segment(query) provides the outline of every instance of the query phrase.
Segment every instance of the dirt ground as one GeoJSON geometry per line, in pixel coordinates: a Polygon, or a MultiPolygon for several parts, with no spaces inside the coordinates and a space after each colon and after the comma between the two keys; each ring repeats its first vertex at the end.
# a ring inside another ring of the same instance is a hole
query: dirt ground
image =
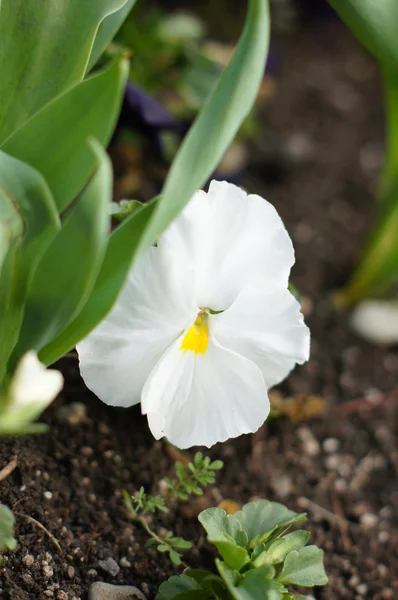
{"type": "MultiPolygon", "coordinates": [[[[252,192],[259,193],[276,205],[294,241],[297,259],[291,280],[301,292],[312,336],[311,361],[296,370],[279,389],[283,397],[320,395],[325,401],[325,413],[297,423],[285,418],[270,420],[255,434],[211,448],[210,455],[226,461],[215,487],[198,502],[181,504],[155,522],[154,527],[165,527],[195,542],[195,549],[186,555],[186,562],[195,566],[211,566],[212,555],[195,520],[199,510],[228,498],[243,503],[259,496],[282,502],[297,511],[308,511],[312,542],[325,549],[329,586],[307,592],[318,600],[391,600],[398,596],[398,445],[397,441],[398,349],[380,349],[360,340],[350,330],[346,315],[335,313],[329,294],[346,280],[357,258],[375,211],[374,193],[382,157],[383,111],[378,69],[339,22],[325,21],[273,39],[272,49],[278,61],[277,90],[263,114],[263,135],[251,149],[252,162],[243,184],[252,192]]],[[[7,555],[0,576],[0,598],[15,600],[55,599],[60,600],[86,600],[89,583],[99,580],[137,586],[152,599],[159,584],[176,570],[164,556],[144,547],[146,533],[130,524],[121,502],[121,490],[136,491],[141,485],[156,493],[159,479],[170,473],[174,457],[162,442],[154,442],[138,409],[109,409],[87,391],[79,375],[73,353],[59,364],[66,377],[65,390],[43,418],[50,426],[49,435],[0,442],[0,468],[17,455],[18,466],[9,477],[0,482],[0,500],[12,508],[16,517],[17,550],[7,555]],[[110,569],[107,557],[117,562],[110,569]],[[83,403],[79,410],[71,403],[83,403]]]]}

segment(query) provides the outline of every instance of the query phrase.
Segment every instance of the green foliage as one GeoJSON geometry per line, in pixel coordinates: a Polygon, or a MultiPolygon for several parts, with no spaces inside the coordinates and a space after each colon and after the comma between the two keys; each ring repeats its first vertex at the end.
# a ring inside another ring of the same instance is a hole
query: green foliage
{"type": "Polygon", "coordinates": [[[120,57],[108,67],[71,88],[44,107],[7,140],[3,147],[5,152],[29,164],[42,173],[52,192],[58,211],[62,212],[75,199],[94,172],[98,161],[89,144],[89,139],[94,138],[104,146],[108,144],[119,114],[128,66],[126,60],[120,57]]]}
{"type": "Polygon", "coordinates": [[[189,550],[192,546],[192,544],[186,540],[180,537],[175,537],[171,531],[167,531],[165,535],[161,537],[157,536],[156,538],[152,537],[146,542],[147,547],[157,544],[157,550],[161,553],[168,553],[171,561],[177,566],[181,564],[181,551],[189,550]]]}
{"type": "Polygon", "coordinates": [[[99,165],[96,173],[64,220],[62,227],[47,248],[36,268],[31,284],[25,310],[21,333],[14,356],[20,356],[33,347],[38,351],[58,335],[80,310],[90,295],[100,269],[106,248],[110,219],[107,213],[107,207],[112,197],[112,171],[109,159],[99,144],[92,144],[92,153],[99,165]]]}
{"type": "Polygon", "coordinates": [[[203,495],[203,487],[215,483],[215,473],[223,467],[222,461],[218,460],[211,462],[210,457],[203,457],[202,452],[196,452],[193,462],[189,462],[185,468],[179,460],[175,464],[176,479],[165,478],[164,480],[169,487],[169,495],[178,500],[187,500],[190,495],[203,495]]]}
{"type": "MultiPolygon", "coordinates": [[[[4,505],[0,503],[0,552],[4,552],[6,550],[14,550],[16,546],[16,541],[13,535],[15,519],[10,509],[4,505]]],[[[0,560],[1,562],[1,555],[0,560]]]]}
{"type": "Polygon", "coordinates": [[[305,520],[305,515],[296,513],[277,503],[261,500],[247,505],[233,515],[227,515],[224,510],[217,508],[208,509],[199,514],[199,520],[208,534],[208,541],[217,547],[223,560],[215,559],[219,576],[207,571],[186,571],[183,576],[173,578],[161,585],[156,600],[182,600],[184,591],[187,599],[203,599],[211,597],[220,600],[298,600],[303,597],[290,592],[286,585],[297,585],[308,587],[327,584],[327,578],[323,565],[323,552],[315,546],[306,546],[309,536],[307,531],[302,530],[286,533],[292,525],[305,520]],[[189,582],[187,578],[192,578],[194,582],[189,582]]]}
{"type": "Polygon", "coordinates": [[[354,304],[367,297],[387,295],[395,288],[398,282],[398,184],[396,175],[398,167],[398,46],[396,33],[398,25],[398,3],[394,0],[328,0],[359,39],[376,58],[380,63],[382,71],[386,103],[386,158],[379,188],[380,213],[355,271],[349,283],[337,296],[338,304],[347,305],[354,304]]]}
{"type": "Polygon", "coordinates": [[[157,544],[157,551],[162,552],[167,552],[172,562],[178,566],[181,562],[181,552],[190,548],[193,544],[180,537],[176,537],[169,531],[163,536],[157,535],[148,525],[145,515],[158,512],[168,512],[167,502],[186,500],[192,495],[198,495],[203,494],[203,487],[215,483],[215,472],[223,467],[223,463],[219,460],[211,462],[209,457],[203,457],[202,452],[197,452],[192,460],[185,469],[178,460],[175,464],[175,479],[164,478],[168,486],[168,490],[165,496],[155,495],[148,495],[143,487],[132,497],[127,491],[123,492],[124,505],[131,519],[145,528],[151,539],[147,542],[147,546],[157,544]]]}
{"type": "Polygon", "coordinates": [[[1,41],[0,58],[0,143],[24,123],[47,103],[66,90],[83,79],[99,24],[106,17],[123,7],[127,0],[38,0],[2,0],[0,20],[0,37],[1,41]]]}
{"type": "Polygon", "coordinates": [[[141,486],[137,494],[132,496],[125,491],[123,493],[124,503],[131,517],[139,514],[143,515],[159,511],[162,512],[168,512],[168,509],[162,496],[148,496],[145,491],[145,487],[141,486]]]}
{"type": "Polygon", "coordinates": [[[58,337],[41,352],[40,357],[47,365],[55,361],[89,333],[106,315],[112,307],[134,261],[140,253],[149,247],[189,200],[195,190],[201,187],[216,167],[254,101],[262,78],[268,47],[269,20],[267,0],[251,0],[247,22],[233,59],[220,78],[217,85],[184,141],[168,176],[160,199],[135,210],[111,235],[101,270],[89,299],[78,316],[58,337]]]}
{"type": "Polygon", "coordinates": [[[267,0],[251,0],[244,30],[234,55],[184,140],[174,160],[165,183],[161,201],[156,204],[139,244],[139,250],[145,249],[153,243],[167,226],[180,212],[196,190],[200,189],[215,169],[253,105],[264,73],[269,41],[269,16],[267,0]]]}
{"type": "Polygon", "coordinates": [[[391,66],[395,69],[397,68],[398,60],[397,27],[398,23],[398,3],[394,0],[329,0],[330,3],[359,39],[378,60],[385,66],[391,66]]]}

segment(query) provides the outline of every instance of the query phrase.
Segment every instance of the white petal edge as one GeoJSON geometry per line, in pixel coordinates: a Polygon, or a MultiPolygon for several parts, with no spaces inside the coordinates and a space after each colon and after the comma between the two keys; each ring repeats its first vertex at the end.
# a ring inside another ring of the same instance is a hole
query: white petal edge
{"type": "Polygon", "coordinates": [[[182,335],[165,353],[150,375],[144,387],[142,398],[142,412],[147,415],[150,429],[157,439],[165,435],[170,442],[181,448],[186,448],[197,445],[210,447],[216,443],[247,433],[255,432],[263,423],[269,414],[269,402],[265,385],[260,369],[252,362],[243,357],[220,346],[211,339],[205,355],[180,351],[182,335]]]}
{"type": "Polygon", "coordinates": [[[256,363],[262,372],[267,389],[281,382],[297,364],[301,364],[309,359],[310,347],[310,332],[304,322],[299,303],[288,290],[273,286],[267,280],[258,279],[245,287],[231,307],[222,313],[210,316],[210,327],[212,335],[222,346],[230,349],[256,363]]]}
{"type": "Polygon", "coordinates": [[[186,328],[192,324],[196,317],[198,309],[191,299],[190,283],[173,263],[167,253],[162,253],[156,248],[151,248],[143,255],[130,272],[127,281],[112,310],[106,318],[82,341],[77,346],[81,374],[88,388],[94,392],[101,400],[110,405],[128,407],[140,402],[142,389],[146,380],[156,363],[165,351],[186,328]]]}
{"type": "Polygon", "coordinates": [[[185,208],[159,239],[158,245],[160,249],[172,249],[181,262],[186,261],[184,269],[195,269],[195,299],[198,306],[221,310],[226,309],[235,299],[244,285],[253,278],[259,276],[265,277],[274,282],[278,281],[282,287],[287,287],[290,270],[294,262],[294,252],[291,240],[275,208],[260,196],[247,194],[235,185],[225,182],[212,181],[207,194],[201,191],[195,194],[185,208]]]}

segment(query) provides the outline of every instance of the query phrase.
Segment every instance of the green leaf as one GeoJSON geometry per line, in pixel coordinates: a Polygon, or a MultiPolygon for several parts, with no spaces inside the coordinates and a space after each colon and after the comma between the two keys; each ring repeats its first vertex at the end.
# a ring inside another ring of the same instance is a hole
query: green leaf
{"type": "Polygon", "coordinates": [[[271,580],[274,574],[274,569],[270,566],[260,568],[247,571],[243,576],[236,577],[236,573],[220,560],[216,558],[216,564],[220,574],[226,584],[228,590],[234,600],[281,600],[286,589],[279,583],[271,580]]]}
{"type": "Polygon", "coordinates": [[[225,533],[233,540],[237,541],[239,533],[242,529],[240,522],[237,520],[236,515],[228,515],[222,508],[210,508],[201,512],[198,516],[199,521],[206,531],[208,535],[208,539],[212,542],[220,541],[222,542],[226,540],[225,533]]]}
{"type": "Polygon", "coordinates": [[[0,282],[1,280],[1,272],[2,266],[13,243],[21,237],[23,233],[23,221],[21,216],[17,209],[14,201],[4,192],[0,188],[0,212],[1,216],[0,227],[0,282]]]}
{"type": "Polygon", "coordinates": [[[221,76],[216,86],[184,140],[170,170],[163,189],[161,201],[157,203],[156,208],[144,233],[140,242],[140,250],[148,248],[173,219],[177,216],[196,190],[200,189],[220,162],[243,121],[252,107],[262,80],[268,51],[269,27],[268,0],[251,0],[245,27],[232,60],[221,76]]]}
{"type": "Polygon", "coordinates": [[[197,189],[201,187],[216,166],[254,102],[262,78],[268,48],[269,24],[267,0],[251,0],[247,22],[233,59],[221,77],[215,90],[191,129],[171,170],[161,200],[138,209],[118,227],[111,237],[102,268],[91,297],[76,320],[50,345],[41,353],[41,359],[48,364],[56,360],[83,338],[102,320],[111,309],[117,297],[135,258],[152,244],[160,233],[178,213],[197,189]]]}
{"type": "Polygon", "coordinates": [[[398,50],[397,37],[398,15],[398,3],[394,0],[329,0],[329,2],[359,39],[368,49],[377,58],[383,63],[390,65],[396,69],[398,64],[398,50]]]}
{"type": "Polygon", "coordinates": [[[91,295],[89,299],[76,319],[54,340],[43,349],[40,354],[40,359],[47,365],[54,362],[72,348],[82,339],[104,318],[111,308],[126,278],[132,262],[136,255],[139,237],[155,205],[149,204],[136,211],[132,216],[128,218],[114,231],[110,237],[103,264],[91,295]]]}
{"type": "Polygon", "coordinates": [[[389,291],[398,281],[398,177],[396,176],[380,214],[364,250],[359,264],[347,286],[337,294],[337,301],[344,305],[351,305],[367,297],[386,295],[389,291]]]}
{"type": "Polygon", "coordinates": [[[220,541],[216,541],[209,538],[209,541],[213,543],[218,549],[226,564],[233,569],[240,570],[242,567],[250,562],[250,558],[248,553],[246,549],[241,547],[237,545],[235,541],[231,540],[220,541]]]}
{"type": "Polygon", "coordinates": [[[282,562],[288,553],[293,550],[297,550],[305,546],[309,538],[310,534],[308,531],[302,530],[298,530],[284,536],[283,538],[273,541],[268,549],[260,554],[253,562],[254,566],[257,567],[267,564],[276,564],[282,562]]]}
{"type": "Polygon", "coordinates": [[[305,587],[312,587],[316,585],[326,585],[328,579],[324,569],[323,560],[323,551],[315,546],[311,545],[291,552],[286,556],[283,568],[277,579],[280,583],[299,585],[305,587]]]}
{"type": "Polygon", "coordinates": [[[136,2],[136,0],[127,0],[126,4],[116,12],[104,19],[101,24],[97,33],[91,53],[89,62],[87,67],[87,71],[90,71],[95,65],[114,37],[136,2]]]}
{"type": "Polygon", "coordinates": [[[169,580],[161,584],[157,593],[155,600],[206,600],[210,598],[211,592],[205,588],[193,578],[186,574],[183,574],[178,576],[176,575],[169,578],[169,580]]]}
{"type": "Polygon", "coordinates": [[[235,513],[234,517],[239,521],[242,529],[246,532],[250,542],[250,546],[253,547],[264,539],[254,541],[255,536],[262,536],[268,532],[272,533],[275,527],[278,527],[287,523],[294,522],[299,515],[293,511],[288,509],[282,504],[265,500],[259,500],[259,501],[246,504],[243,508],[235,513]]]}
{"type": "Polygon", "coordinates": [[[54,234],[60,226],[59,219],[50,191],[42,176],[35,170],[29,166],[0,151],[0,188],[2,195],[12,199],[13,204],[20,215],[24,225],[24,234],[20,243],[14,243],[7,254],[0,276],[0,382],[4,375],[10,354],[19,336],[19,329],[22,321],[25,298],[34,270],[41,256],[54,234]]]}
{"type": "Polygon", "coordinates": [[[0,37],[1,41],[0,54],[0,143],[10,135],[48,102],[83,79],[87,64],[99,25],[104,18],[125,6],[126,0],[2,0],[0,15],[0,37]]]}
{"type": "Polygon", "coordinates": [[[12,136],[7,141],[4,146],[6,152],[36,168],[45,178],[53,194],[59,211],[63,211],[68,204],[76,197],[94,171],[96,164],[96,158],[89,145],[89,138],[94,136],[104,147],[108,143],[118,117],[128,68],[126,60],[118,57],[110,67],[80,83],[46,106],[12,136]]]}
{"type": "Polygon", "coordinates": [[[109,158],[99,144],[92,143],[91,150],[95,160],[100,163],[98,170],[76,203],[66,217],[59,232],[48,247],[41,259],[34,274],[27,298],[24,318],[20,337],[13,358],[16,362],[29,348],[39,350],[57,336],[69,323],[84,305],[94,285],[102,263],[107,243],[110,218],[106,209],[112,197],[112,170],[109,158]]]}
{"type": "Polygon", "coordinates": [[[4,505],[0,503],[0,553],[7,549],[11,550],[15,549],[17,543],[13,536],[14,530],[15,520],[14,516],[9,508],[4,505]]]}

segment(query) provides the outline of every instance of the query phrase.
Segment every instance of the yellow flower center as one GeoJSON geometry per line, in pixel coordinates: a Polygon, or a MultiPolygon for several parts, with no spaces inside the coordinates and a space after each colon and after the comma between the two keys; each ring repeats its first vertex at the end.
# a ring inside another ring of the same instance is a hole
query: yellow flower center
{"type": "Polygon", "coordinates": [[[207,313],[200,311],[193,325],[189,329],[183,339],[180,349],[185,352],[192,351],[196,354],[205,354],[207,349],[209,336],[207,322],[207,313]]]}

